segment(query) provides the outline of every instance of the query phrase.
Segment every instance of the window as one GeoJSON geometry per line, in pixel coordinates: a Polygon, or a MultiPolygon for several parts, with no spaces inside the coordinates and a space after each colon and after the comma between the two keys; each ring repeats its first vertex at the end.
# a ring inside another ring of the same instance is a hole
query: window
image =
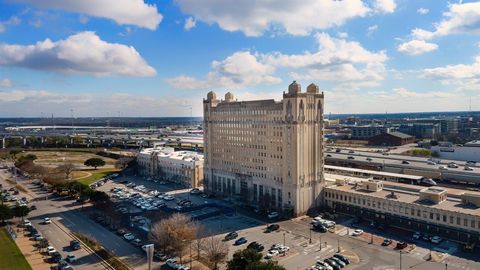
{"type": "Polygon", "coordinates": [[[464,222],[464,226],[468,226],[468,221],[465,217],[464,222]]]}
{"type": "Polygon", "coordinates": [[[443,222],[447,222],[447,216],[445,215],[443,215],[443,222]]]}
{"type": "Polygon", "coordinates": [[[461,221],[460,217],[457,217],[456,221],[457,225],[460,225],[461,221]]]}
{"type": "Polygon", "coordinates": [[[449,218],[451,224],[455,223],[454,222],[454,218],[455,217],[451,216],[449,218]]]}

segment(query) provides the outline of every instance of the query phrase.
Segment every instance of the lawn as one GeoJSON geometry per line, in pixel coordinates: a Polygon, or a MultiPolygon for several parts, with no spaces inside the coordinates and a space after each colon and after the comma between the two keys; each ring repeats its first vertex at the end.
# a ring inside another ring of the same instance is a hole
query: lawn
{"type": "Polygon", "coordinates": [[[96,169],[98,170],[94,170],[82,171],[85,172],[89,172],[90,174],[90,176],[78,178],[73,180],[77,180],[77,181],[88,185],[110,174],[121,171],[118,169],[96,169]]]}
{"type": "Polygon", "coordinates": [[[0,269],[13,269],[12,267],[17,270],[30,270],[32,269],[23,255],[15,243],[10,237],[7,232],[3,227],[0,231],[0,269]]]}
{"type": "Polygon", "coordinates": [[[52,166],[56,166],[63,163],[68,162],[74,163],[77,167],[82,167],[85,160],[95,157],[97,158],[101,158],[105,161],[107,166],[109,165],[111,166],[115,164],[116,160],[106,157],[102,157],[92,153],[76,151],[48,151],[36,150],[34,151],[28,151],[24,154],[33,154],[37,156],[37,160],[35,160],[35,163],[43,165],[52,166]]]}

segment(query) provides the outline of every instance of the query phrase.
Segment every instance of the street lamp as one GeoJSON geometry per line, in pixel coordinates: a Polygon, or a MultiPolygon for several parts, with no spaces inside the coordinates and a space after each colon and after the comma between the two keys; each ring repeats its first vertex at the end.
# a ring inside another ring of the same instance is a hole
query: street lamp
{"type": "Polygon", "coordinates": [[[338,251],[338,253],[341,252],[340,241],[340,239],[337,239],[338,251]]]}
{"type": "MultiPolygon", "coordinates": [[[[285,248],[286,242],[286,234],[287,233],[283,232],[283,245],[285,248]]],[[[283,256],[285,256],[285,249],[284,249],[283,256]]]]}
{"type": "Polygon", "coordinates": [[[402,250],[399,251],[400,261],[400,268],[398,269],[402,270],[402,250]]]}
{"type": "Polygon", "coordinates": [[[309,244],[312,244],[312,230],[310,227],[309,232],[309,244]]]}
{"type": "Polygon", "coordinates": [[[319,237],[319,250],[321,251],[322,250],[322,246],[321,235],[319,237]]]}

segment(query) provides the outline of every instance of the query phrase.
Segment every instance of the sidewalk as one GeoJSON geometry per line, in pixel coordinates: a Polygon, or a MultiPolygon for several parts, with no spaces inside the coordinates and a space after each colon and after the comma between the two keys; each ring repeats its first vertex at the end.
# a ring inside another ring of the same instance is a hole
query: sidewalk
{"type": "Polygon", "coordinates": [[[51,264],[44,261],[44,258],[34,246],[35,241],[30,240],[28,236],[24,235],[23,230],[21,228],[17,235],[16,243],[22,253],[32,268],[34,270],[51,270],[51,264]]]}

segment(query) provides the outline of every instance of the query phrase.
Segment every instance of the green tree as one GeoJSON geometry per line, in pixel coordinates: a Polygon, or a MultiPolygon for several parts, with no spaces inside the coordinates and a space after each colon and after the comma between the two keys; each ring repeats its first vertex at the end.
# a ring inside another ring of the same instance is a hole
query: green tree
{"type": "Polygon", "coordinates": [[[16,155],[17,155],[23,151],[19,149],[12,149],[12,151],[11,149],[9,153],[12,157],[13,156],[14,159],[16,159],[16,155]]]}
{"type": "Polygon", "coordinates": [[[11,219],[13,216],[11,209],[9,206],[3,204],[3,200],[2,199],[2,204],[0,206],[0,219],[2,222],[3,225],[5,222],[5,220],[11,219]]]}
{"type": "Polygon", "coordinates": [[[97,167],[101,167],[105,165],[106,164],[104,160],[100,158],[91,158],[87,160],[84,163],[85,166],[94,167],[96,171],[97,167]]]}
{"type": "Polygon", "coordinates": [[[247,266],[251,264],[259,263],[262,258],[262,254],[253,249],[248,248],[243,250],[239,250],[234,253],[233,258],[229,261],[227,261],[227,269],[230,270],[242,270],[247,269],[247,266]]]}
{"type": "Polygon", "coordinates": [[[90,200],[94,203],[95,207],[99,208],[103,208],[107,206],[109,204],[110,200],[109,196],[104,192],[102,191],[93,191],[90,196],[90,200]]]}
{"type": "Polygon", "coordinates": [[[27,217],[28,213],[32,210],[27,206],[17,206],[13,208],[13,215],[16,217],[21,217],[22,219],[23,220],[26,215],[27,217]]]}

